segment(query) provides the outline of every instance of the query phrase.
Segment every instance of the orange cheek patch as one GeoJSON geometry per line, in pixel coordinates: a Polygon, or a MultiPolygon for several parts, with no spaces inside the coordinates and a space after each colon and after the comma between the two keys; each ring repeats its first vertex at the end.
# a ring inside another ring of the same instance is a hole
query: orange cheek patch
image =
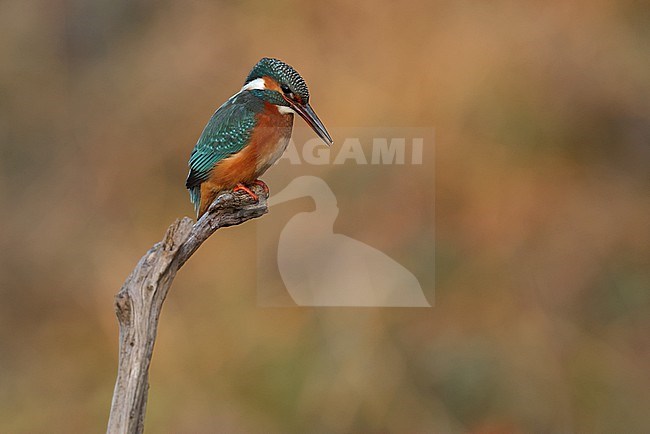
{"type": "Polygon", "coordinates": [[[265,88],[269,90],[273,90],[282,93],[281,90],[279,83],[273,79],[267,76],[263,77],[265,88]]]}

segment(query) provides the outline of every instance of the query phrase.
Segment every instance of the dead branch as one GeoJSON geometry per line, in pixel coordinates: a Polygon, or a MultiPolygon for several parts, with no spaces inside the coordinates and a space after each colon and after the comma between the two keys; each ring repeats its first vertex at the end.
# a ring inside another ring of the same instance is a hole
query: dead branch
{"type": "Polygon", "coordinates": [[[267,213],[267,195],[259,186],[253,186],[260,199],[256,202],[244,192],[225,192],[220,194],[211,205],[206,213],[195,224],[188,216],[175,221],[167,230],[162,241],[155,244],[140,260],[115,297],[115,309],[119,325],[119,351],[118,370],[107,430],[107,434],[139,434],[143,432],[148,389],[148,372],[156,337],[159,316],[165,299],[177,272],[208,237],[221,227],[237,225],[267,213]]]}

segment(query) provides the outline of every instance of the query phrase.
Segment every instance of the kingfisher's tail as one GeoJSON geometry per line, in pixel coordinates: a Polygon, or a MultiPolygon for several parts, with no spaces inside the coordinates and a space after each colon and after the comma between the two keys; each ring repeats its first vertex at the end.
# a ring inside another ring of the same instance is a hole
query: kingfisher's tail
{"type": "Polygon", "coordinates": [[[196,186],[195,186],[188,189],[189,191],[190,199],[194,207],[196,213],[198,218],[200,207],[201,194],[200,185],[196,186]]]}

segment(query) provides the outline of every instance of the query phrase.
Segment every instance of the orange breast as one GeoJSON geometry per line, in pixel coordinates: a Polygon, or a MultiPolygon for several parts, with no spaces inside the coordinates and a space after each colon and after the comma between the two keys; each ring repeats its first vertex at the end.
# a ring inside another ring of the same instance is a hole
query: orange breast
{"type": "Polygon", "coordinates": [[[283,152],[292,132],[293,114],[282,115],[273,104],[265,103],[265,110],[257,116],[257,123],[248,145],[238,153],[218,163],[214,170],[208,182],[212,189],[221,190],[232,188],[239,183],[249,184],[263,174],[283,152]]]}

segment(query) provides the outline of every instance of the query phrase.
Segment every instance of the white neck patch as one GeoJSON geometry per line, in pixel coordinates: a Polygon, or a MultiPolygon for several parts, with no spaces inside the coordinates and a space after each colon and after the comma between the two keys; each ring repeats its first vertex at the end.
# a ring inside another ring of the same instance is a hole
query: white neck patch
{"type": "Polygon", "coordinates": [[[257,78],[246,84],[242,87],[241,91],[252,90],[262,90],[266,89],[265,84],[265,82],[263,78],[257,78]]]}

